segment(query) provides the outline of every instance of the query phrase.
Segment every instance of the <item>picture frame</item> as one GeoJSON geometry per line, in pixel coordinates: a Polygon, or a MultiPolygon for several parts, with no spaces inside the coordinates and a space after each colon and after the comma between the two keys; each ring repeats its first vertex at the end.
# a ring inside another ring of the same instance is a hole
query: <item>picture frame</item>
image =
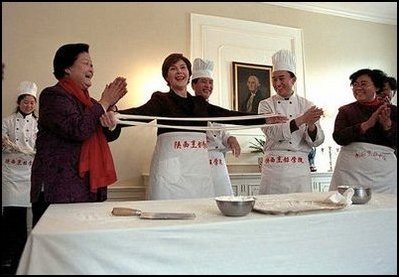
{"type": "Polygon", "coordinates": [[[232,61],[233,73],[233,109],[237,111],[253,113],[258,113],[258,105],[260,101],[269,97],[270,97],[272,84],[271,82],[272,70],[272,66],[238,62],[232,61]],[[250,88],[256,91],[251,99],[250,88]]]}

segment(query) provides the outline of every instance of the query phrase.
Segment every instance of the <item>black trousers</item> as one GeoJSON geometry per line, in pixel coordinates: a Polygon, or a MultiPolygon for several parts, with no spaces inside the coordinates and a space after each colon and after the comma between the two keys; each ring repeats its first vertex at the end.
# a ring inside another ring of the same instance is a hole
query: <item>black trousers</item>
{"type": "Polygon", "coordinates": [[[14,207],[8,206],[3,208],[2,223],[2,238],[3,242],[2,257],[2,263],[9,263],[12,269],[16,270],[26,242],[27,238],[27,207],[14,207]]]}
{"type": "Polygon", "coordinates": [[[34,227],[37,223],[48,207],[49,207],[50,203],[45,202],[44,198],[44,194],[42,191],[39,196],[38,202],[32,203],[32,212],[33,216],[32,221],[32,230],[34,227]]]}

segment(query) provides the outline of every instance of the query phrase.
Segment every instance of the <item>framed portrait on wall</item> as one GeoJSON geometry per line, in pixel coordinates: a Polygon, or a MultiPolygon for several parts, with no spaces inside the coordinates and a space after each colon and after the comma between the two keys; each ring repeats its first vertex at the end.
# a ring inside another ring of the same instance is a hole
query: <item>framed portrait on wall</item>
{"type": "Polygon", "coordinates": [[[233,70],[233,109],[237,111],[248,112],[257,114],[259,102],[264,99],[270,97],[271,93],[271,78],[272,66],[237,62],[232,62],[233,70]]]}

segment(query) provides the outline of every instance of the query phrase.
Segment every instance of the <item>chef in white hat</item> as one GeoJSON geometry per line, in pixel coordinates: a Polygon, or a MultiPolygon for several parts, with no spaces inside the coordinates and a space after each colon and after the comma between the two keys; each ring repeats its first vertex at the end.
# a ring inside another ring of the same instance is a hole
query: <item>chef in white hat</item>
{"type": "Polygon", "coordinates": [[[319,120],[323,114],[323,110],[317,107],[310,101],[302,97],[295,94],[294,87],[296,80],[296,72],[295,59],[292,53],[287,50],[280,50],[272,56],[273,71],[272,74],[272,84],[277,94],[273,95],[259,103],[258,113],[269,113],[286,115],[290,120],[286,123],[266,127],[261,129],[266,136],[265,151],[263,159],[261,182],[259,194],[274,194],[304,192],[309,192],[312,190],[310,168],[308,159],[308,155],[313,148],[321,145],[324,141],[324,133],[319,123],[319,120]]]}
{"type": "MultiPolygon", "coordinates": [[[[230,150],[232,150],[233,155],[237,157],[240,155],[240,146],[236,138],[223,130],[208,130],[206,134],[208,146],[209,162],[211,169],[212,180],[214,185],[215,196],[233,195],[232,187],[227,168],[225,157],[225,153],[230,150]]],[[[208,102],[213,90],[213,78],[212,74],[214,65],[212,61],[196,58],[193,63],[193,72],[191,84],[196,96],[203,96],[208,102]]],[[[208,126],[222,126],[221,124],[217,123],[208,122],[208,126]]]]}
{"type": "Polygon", "coordinates": [[[23,81],[19,84],[18,89],[18,97],[22,95],[30,95],[34,97],[36,100],[37,92],[37,86],[34,82],[28,81],[23,81]]]}
{"type": "Polygon", "coordinates": [[[17,88],[17,110],[9,116],[2,119],[2,201],[4,221],[7,232],[5,236],[7,244],[5,247],[4,254],[12,253],[11,258],[11,266],[16,268],[21,254],[27,238],[27,208],[31,206],[30,199],[30,182],[31,168],[35,152],[35,145],[37,130],[37,119],[34,113],[37,102],[36,96],[37,92],[37,85],[30,81],[22,81],[17,88]]]}

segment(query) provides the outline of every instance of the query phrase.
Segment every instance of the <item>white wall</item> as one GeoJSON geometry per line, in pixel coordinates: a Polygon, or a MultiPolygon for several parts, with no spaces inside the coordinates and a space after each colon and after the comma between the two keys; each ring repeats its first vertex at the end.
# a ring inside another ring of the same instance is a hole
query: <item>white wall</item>
{"type": "MultiPolygon", "coordinates": [[[[98,99],[104,86],[118,75],[127,77],[129,93],[119,104],[121,109],[142,104],[148,99],[153,91],[167,89],[161,75],[161,67],[164,57],[173,52],[181,52],[190,58],[190,13],[225,17],[302,29],[305,71],[305,88],[307,97],[319,105],[327,107],[332,119],[337,106],[353,101],[348,78],[351,73],[363,67],[380,68],[396,78],[397,60],[397,26],[373,23],[314,13],[259,3],[20,3],[2,2],[2,61],[6,64],[4,80],[2,84],[2,116],[9,115],[15,108],[15,89],[21,80],[31,80],[36,82],[40,90],[56,82],[52,74],[52,60],[56,49],[63,44],[73,42],[85,42],[90,44],[90,51],[95,69],[94,84],[90,90],[92,96],[98,99]]],[[[137,183],[141,183],[141,173],[148,170],[155,139],[155,130],[142,127],[133,127],[123,131],[121,137],[115,142],[111,143],[120,181],[137,183]]],[[[326,136],[331,140],[331,135],[327,132],[326,136]]]]}

